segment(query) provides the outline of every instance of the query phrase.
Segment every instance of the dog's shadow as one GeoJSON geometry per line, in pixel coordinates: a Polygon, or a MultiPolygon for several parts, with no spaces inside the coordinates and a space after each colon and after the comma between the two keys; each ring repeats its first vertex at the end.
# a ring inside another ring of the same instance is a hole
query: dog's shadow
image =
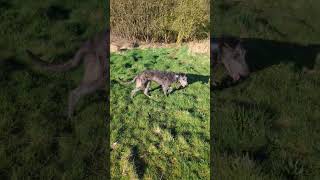
{"type": "Polygon", "coordinates": [[[247,57],[246,57],[248,65],[252,73],[253,72],[258,71],[269,67],[270,66],[281,63],[293,63],[297,70],[301,70],[304,68],[313,69],[316,63],[316,60],[320,54],[320,45],[318,44],[301,45],[301,44],[287,42],[283,42],[271,40],[267,40],[250,38],[244,38],[243,41],[243,45],[247,52],[247,57]]]}
{"type": "Polygon", "coordinates": [[[246,78],[241,78],[241,79],[237,81],[233,81],[231,77],[227,76],[224,76],[220,83],[216,85],[211,85],[211,87],[210,87],[212,91],[217,90],[221,90],[230,88],[235,87],[246,80],[246,78]]]}
{"type": "Polygon", "coordinates": [[[205,84],[209,82],[209,78],[210,76],[195,74],[185,74],[187,75],[188,83],[188,84],[192,84],[198,82],[205,84]]]}

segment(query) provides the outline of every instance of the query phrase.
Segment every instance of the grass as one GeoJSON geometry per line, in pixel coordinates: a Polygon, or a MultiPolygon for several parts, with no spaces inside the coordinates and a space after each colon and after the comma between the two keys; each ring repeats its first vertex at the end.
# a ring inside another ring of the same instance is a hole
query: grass
{"type": "Polygon", "coordinates": [[[64,117],[66,110],[68,92],[77,86],[81,78],[82,67],[73,72],[58,74],[52,74],[44,72],[33,71],[27,60],[25,49],[29,48],[35,52],[41,54],[43,58],[52,60],[68,59],[79,46],[81,42],[89,37],[94,33],[103,28],[104,24],[103,3],[96,1],[84,2],[59,0],[54,2],[47,0],[34,2],[30,0],[22,1],[17,0],[7,1],[0,0],[0,74],[0,115],[0,179],[68,179],[101,178],[105,177],[107,169],[106,165],[105,148],[106,140],[104,119],[105,113],[103,109],[105,105],[103,92],[84,99],[78,104],[75,118],[69,120],[64,117]]]}
{"type": "MultiPolygon", "coordinates": [[[[214,91],[214,114],[212,134],[213,150],[211,155],[216,161],[213,176],[219,179],[319,179],[320,175],[319,139],[320,135],[320,110],[319,96],[320,88],[319,67],[320,39],[320,24],[317,19],[319,15],[319,2],[314,0],[308,1],[292,1],[282,0],[278,1],[257,0],[248,2],[240,1],[218,1],[213,8],[216,13],[214,19],[216,19],[212,33],[216,36],[223,34],[229,34],[243,37],[244,45],[248,51],[247,58],[249,66],[253,72],[249,78],[233,86],[222,86],[214,91]],[[303,72],[304,67],[316,70],[316,74],[308,74],[303,72]]],[[[222,82],[224,75],[221,70],[217,73],[218,79],[222,82]]]]}
{"type": "Polygon", "coordinates": [[[111,153],[111,176],[115,179],[155,179],[159,178],[166,179],[208,179],[210,174],[209,167],[209,119],[210,115],[209,102],[209,57],[201,55],[189,55],[186,47],[181,48],[165,49],[164,48],[140,50],[134,50],[121,54],[112,54],[111,59],[111,97],[110,101],[111,111],[111,144],[117,143],[111,153]],[[154,99],[147,98],[143,93],[138,93],[131,101],[130,93],[134,86],[132,85],[124,86],[118,83],[117,80],[125,81],[131,79],[138,73],[146,69],[166,70],[187,73],[188,78],[190,84],[187,88],[175,91],[165,98],[162,91],[157,84],[152,84],[150,94],[154,99]]]}
{"type": "MultiPolygon", "coordinates": [[[[245,46],[248,50],[248,63],[253,72],[249,78],[238,84],[230,87],[224,86],[214,91],[214,123],[211,136],[214,144],[211,156],[215,159],[215,171],[211,174],[218,179],[319,179],[320,174],[319,153],[320,83],[319,74],[306,74],[302,72],[304,66],[313,68],[319,72],[319,63],[320,23],[318,23],[319,11],[319,1],[279,0],[221,1],[213,3],[212,13],[214,26],[213,35],[229,34],[243,37],[245,46]]],[[[0,0],[0,86],[0,120],[0,179],[65,179],[104,178],[107,170],[105,153],[106,137],[104,119],[104,94],[96,94],[82,100],[77,108],[77,116],[69,121],[63,115],[67,102],[67,93],[76,86],[81,78],[82,68],[71,73],[57,74],[42,73],[31,70],[24,51],[27,47],[44,56],[42,58],[57,61],[71,57],[81,43],[105,25],[103,3],[96,1],[84,2],[59,0],[54,2],[47,0],[36,2],[29,0],[22,1],[16,0],[6,1],[0,0]]],[[[185,47],[177,51],[172,49],[134,50],[121,55],[112,55],[111,63],[111,143],[118,142],[111,154],[112,164],[111,171],[113,177],[126,179],[135,178],[155,179],[155,177],[189,179],[209,178],[209,87],[207,83],[209,71],[209,62],[207,57],[187,55],[185,47]],[[157,101],[152,101],[140,93],[131,101],[129,97],[132,86],[125,87],[113,81],[117,79],[129,79],[145,68],[187,72],[192,82],[188,88],[177,91],[165,98],[159,88],[150,93],[157,101]]],[[[221,78],[225,75],[220,71],[217,78],[221,78]]]]}

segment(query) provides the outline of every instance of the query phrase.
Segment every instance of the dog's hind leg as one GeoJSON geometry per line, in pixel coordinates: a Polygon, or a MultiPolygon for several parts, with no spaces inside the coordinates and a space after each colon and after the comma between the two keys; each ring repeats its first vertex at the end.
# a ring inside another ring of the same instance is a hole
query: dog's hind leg
{"type": "Polygon", "coordinates": [[[144,94],[148,97],[151,98],[150,94],[149,96],[148,93],[150,85],[150,81],[148,82],[147,83],[147,84],[144,90],[144,94]]]}
{"type": "Polygon", "coordinates": [[[103,68],[99,62],[99,61],[94,53],[91,53],[86,55],[84,59],[85,71],[82,82],[78,87],[70,92],[68,106],[68,117],[70,118],[73,114],[75,107],[75,106],[81,97],[85,95],[90,94],[100,89],[105,88],[106,82],[102,72],[103,72],[103,68]]]}
{"type": "Polygon", "coordinates": [[[162,90],[163,90],[165,96],[169,95],[167,93],[168,87],[162,86],[162,90]]]}
{"type": "Polygon", "coordinates": [[[105,81],[101,79],[94,81],[90,83],[84,84],[82,84],[75,89],[71,91],[69,95],[68,108],[68,117],[71,118],[73,114],[75,107],[75,106],[79,100],[82,96],[90,94],[94,92],[99,89],[100,89],[105,86],[105,81]]]}
{"type": "Polygon", "coordinates": [[[133,98],[136,93],[141,90],[140,88],[136,88],[132,90],[131,93],[131,98],[133,98]]]}

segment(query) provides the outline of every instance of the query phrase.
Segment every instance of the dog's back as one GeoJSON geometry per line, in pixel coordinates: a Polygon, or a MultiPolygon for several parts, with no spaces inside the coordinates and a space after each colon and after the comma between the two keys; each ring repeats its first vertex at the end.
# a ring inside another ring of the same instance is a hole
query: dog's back
{"type": "Polygon", "coordinates": [[[175,82],[176,81],[175,74],[174,72],[161,71],[157,70],[146,70],[142,72],[140,76],[149,80],[157,82],[159,84],[163,84],[164,82],[171,83],[175,82]]]}

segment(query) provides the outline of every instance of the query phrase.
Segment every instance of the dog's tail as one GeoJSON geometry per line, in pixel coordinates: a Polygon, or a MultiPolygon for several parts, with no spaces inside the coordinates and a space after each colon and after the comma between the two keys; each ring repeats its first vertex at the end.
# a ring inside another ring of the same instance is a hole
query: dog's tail
{"type": "Polygon", "coordinates": [[[85,50],[79,50],[72,59],[64,63],[60,64],[50,64],[46,62],[38,56],[34,54],[34,53],[27,49],[26,52],[32,61],[33,64],[39,68],[43,70],[51,71],[56,72],[64,72],[79,65],[81,61],[83,56],[86,52],[85,50]]]}
{"type": "Polygon", "coordinates": [[[119,81],[118,82],[123,85],[127,85],[135,82],[138,76],[137,74],[132,80],[127,82],[119,81]]]}

